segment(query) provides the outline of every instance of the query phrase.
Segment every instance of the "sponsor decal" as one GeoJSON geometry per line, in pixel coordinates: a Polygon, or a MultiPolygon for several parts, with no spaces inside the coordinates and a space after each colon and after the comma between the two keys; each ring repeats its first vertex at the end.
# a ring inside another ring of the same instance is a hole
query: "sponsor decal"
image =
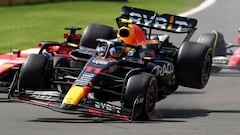
{"type": "Polygon", "coordinates": [[[78,86],[87,86],[94,76],[96,74],[84,72],[80,77],[78,80],[76,80],[75,84],[78,86]]]}
{"type": "Polygon", "coordinates": [[[96,64],[98,64],[105,65],[109,63],[109,61],[104,59],[102,59],[94,58],[92,62],[96,64]]]}
{"type": "Polygon", "coordinates": [[[38,91],[34,92],[31,96],[32,98],[37,99],[43,100],[54,101],[58,101],[59,99],[58,98],[60,94],[58,92],[48,91],[43,91],[45,92],[41,91],[38,91]]]}
{"type": "Polygon", "coordinates": [[[154,67],[152,71],[154,72],[156,76],[160,75],[161,76],[172,74],[174,71],[174,65],[171,63],[166,63],[168,64],[164,64],[160,66],[160,65],[154,67]]]}
{"type": "Polygon", "coordinates": [[[95,107],[95,108],[108,111],[119,113],[121,113],[121,108],[119,107],[117,107],[111,104],[100,102],[96,101],[94,105],[95,107]]]}
{"type": "Polygon", "coordinates": [[[156,16],[156,14],[152,15],[154,16],[149,16],[146,14],[139,13],[135,12],[131,12],[130,14],[129,12],[130,18],[128,18],[137,24],[142,24],[142,21],[144,25],[147,26],[153,25],[154,27],[164,29],[171,29],[173,24],[179,25],[179,27],[182,26],[186,26],[189,24],[186,21],[178,20],[175,19],[175,16],[169,16],[170,18],[170,22],[168,22],[168,18],[164,18],[163,16],[156,16]]]}

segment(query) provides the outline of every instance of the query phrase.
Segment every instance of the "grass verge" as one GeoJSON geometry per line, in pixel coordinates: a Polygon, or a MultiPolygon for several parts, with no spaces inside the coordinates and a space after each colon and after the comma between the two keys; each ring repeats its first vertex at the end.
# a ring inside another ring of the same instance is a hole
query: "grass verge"
{"type": "MultiPolygon", "coordinates": [[[[40,4],[16,6],[0,7],[1,16],[0,17],[0,36],[0,53],[4,53],[8,52],[13,49],[25,49],[35,47],[39,41],[44,40],[59,41],[63,40],[64,27],[78,26],[83,28],[87,26],[88,23],[97,23],[110,25],[116,28],[115,18],[120,15],[122,5],[124,5],[147,9],[155,11],[159,13],[168,13],[177,14],[188,10],[198,5],[200,0],[159,0],[158,2],[155,0],[128,0],[128,2],[92,1],[83,1],[72,1],[40,4]]],[[[82,29],[79,33],[82,33],[82,29]]]]}

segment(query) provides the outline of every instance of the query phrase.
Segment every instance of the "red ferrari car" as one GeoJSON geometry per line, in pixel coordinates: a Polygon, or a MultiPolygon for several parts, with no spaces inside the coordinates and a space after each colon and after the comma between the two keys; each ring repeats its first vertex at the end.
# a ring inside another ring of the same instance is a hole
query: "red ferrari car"
{"type": "Polygon", "coordinates": [[[51,55],[57,55],[65,57],[69,57],[68,53],[72,50],[77,48],[79,46],[75,46],[80,43],[81,34],[77,34],[76,31],[81,29],[82,28],[72,27],[68,27],[70,28],[65,28],[65,30],[69,30],[71,32],[63,34],[65,39],[67,39],[63,42],[47,41],[40,41],[38,46],[35,48],[30,49],[22,51],[17,49],[16,49],[9,53],[4,54],[0,54],[0,91],[4,91],[7,92],[8,88],[11,84],[13,78],[17,70],[22,64],[25,60],[26,58],[29,54],[38,53],[47,53],[51,55]]]}
{"type": "Polygon", "coordinates": [[[210,45],[213,51],[213,58],[212,69],[212,73],[237,73],[240,69],[240,33],[237,37],[238,44],[234,44],[225,42],[224,36],[221,32],[215,31],[210,32],[212,33],[207,33],[200,36],[198,40],[199,43],[207,44],[210,45]]]}
{"type": "Polygon", "coordinates": [[[236,67],[236,68],[240,69],[240,27],[238,30],[239,33],[237,37],[237,41],[238,43],[237,48],[233,53],[230,58],[228,65],[228,66],[232,67],[236,67]]]}

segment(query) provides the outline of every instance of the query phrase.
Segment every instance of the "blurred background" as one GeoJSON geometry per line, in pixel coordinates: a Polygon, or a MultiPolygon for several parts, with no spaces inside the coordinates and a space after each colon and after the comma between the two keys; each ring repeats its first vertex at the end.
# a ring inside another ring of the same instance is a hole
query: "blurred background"
{"type": "MultiPolygon", "coordinates": [[[[9,6],[14,5],[29,4],[36,4],[40,3],[53,2],[68,1],[78,1],[76,0],[1,0],[0,2],[0,6],[9,6]]],[[[83,0],[86,1],[128,1],[126,0],[83,0]]]]}
{"type": "Polygon", "coordinates": [[[130,6],[154,11],[160,14],[165,13],[178,14],[187,11],[192,8],[198,6],[203,0],[137,0],[0,0],[0,27],[0,53],[7,53],[14,49],[24,49],[33,48],[37,46],[39,41],[47,40],[50,41],[58,41],[60,42],[64,40],[63,36],[67,31],[64,30],[65,27],[80,27],[83,29],[76,32],[82,34],[85,27],[90,23],[95,23],[107,25],[117,28],[116,19],[121,13],[122,6],[130,6]]]}

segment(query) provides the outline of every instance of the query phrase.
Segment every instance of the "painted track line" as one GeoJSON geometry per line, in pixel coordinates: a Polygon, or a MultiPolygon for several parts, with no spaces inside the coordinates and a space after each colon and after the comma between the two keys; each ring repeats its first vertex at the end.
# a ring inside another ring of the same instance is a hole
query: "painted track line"
{"type": "Polygon", "coordinates": [[[212,5],[217,1],[215,0],[204,0],[200,5],[186,12],[179,14],[181,16],[189,16],[196,13],[201,11],[207,8],[212,5]]]}

